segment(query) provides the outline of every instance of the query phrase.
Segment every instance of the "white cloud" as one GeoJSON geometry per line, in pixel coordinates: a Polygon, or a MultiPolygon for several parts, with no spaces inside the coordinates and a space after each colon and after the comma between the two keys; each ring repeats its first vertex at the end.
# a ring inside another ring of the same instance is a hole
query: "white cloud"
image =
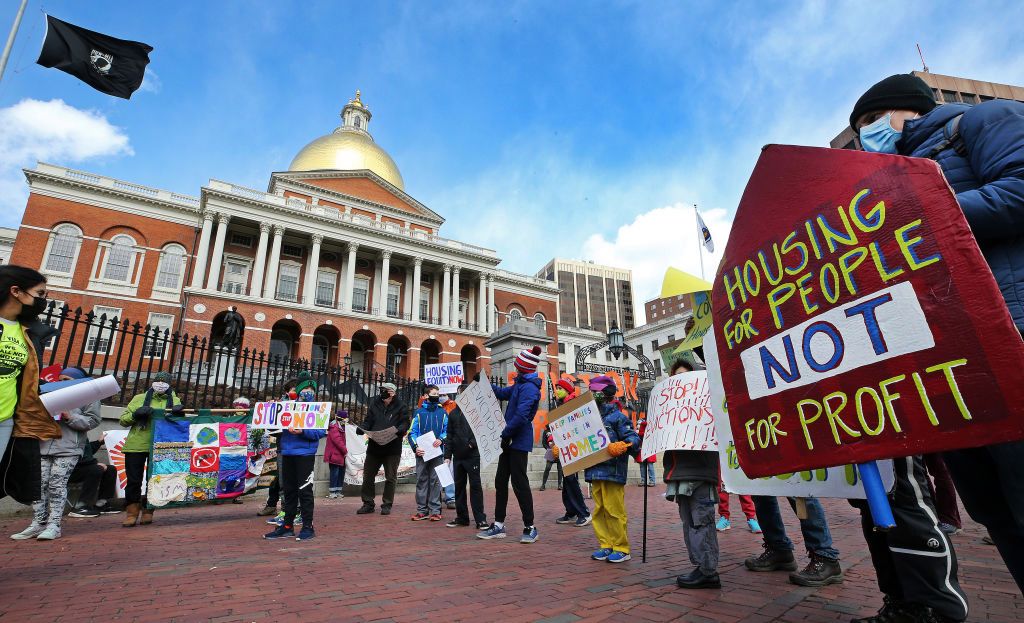
{"type": "Polygon", "coordinates": [[[147,67],[144,74],[144,78],[139,88],[142,91],[157,94],[162,90],[162,81],[152,68],[147,67]]]}
{"type": "Polygon", "coordinates": [[[111,124],[104,115],[96,111],[78,109],[60,100],[41,101],[32,99],[25,99],[9,107],[0,109],[0,224],[10,226],[18,225],[29,192],[20,169],[33,167],[37,161],[50,161],[62,164],[75,164],[96,158],[133,154],[128,137],[121,129],[111,124]]]}

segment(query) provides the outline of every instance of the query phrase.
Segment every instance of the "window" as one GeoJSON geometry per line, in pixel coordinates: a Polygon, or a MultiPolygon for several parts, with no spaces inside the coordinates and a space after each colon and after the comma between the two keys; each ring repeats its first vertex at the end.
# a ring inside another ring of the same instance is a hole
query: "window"
{"type": "Polygon", "coordinates": [[[558,346],[558,350],[559,354],[566,354],[566,348],[565,343],[559,342],[558,346]]]}
{"type": "Polygon", "coordinates": [[[458,306],[458,326],[465,329],[468,325],[468,315],[469,303],[468,299],[460,299],[458,306]]]}
{"type": "Polygon", "coordinates": [[[546,320],[543,314],[538,312],[534,316],[534,321],[537,326],[542,332],[546,332],[546,320]]]}
{"type": "Polygon", "coordinates": [[[948,103],[955,103],[960,102],[956,92],[952,91],[943,90],[941,91],[943,102],[948,103]]]}
{"type": "Polygon", "coordinates": [[[654,362],[655,372],[655,377],[657,378],[661,376],[662,376],[661,365],[661,360],[657,358],[654,362]]]}
{"type": "Polygon", "coordinates": [[[82,237],[81,231],[75,226],[68,224],[63,224],[54,229],[54,235],[52,239],[44,270],[59,273],[72,274],[81,243],[82,237]]]}
{"type": "Polygon", "coordinates": [[[574,345],[574,357],[578,357],[582,349],[582,347],[578,345],[574,345]]]}
{"type": "Polygon", "coordinates": [[[319,335],[313,337],[311,357],[312,365],[323,364],[327,362],[329,353],[329,343],[326,337],[319,335]]]}
{"type": "Polygon", "coordinates": [[[253,246],[253,238],[251,235],[236,233],[231,233],[229,245],[250,248],[253,246]]]}
{"type": "Polygon", "coordinates": [[[642,356],[643,354],[643,345],[641,344],[637,344],[636,349],[638,355],[642,356]]]}
{"type": "Polygon", "coordinates": [[[961,97],[964,104],[977,104],[977,98],[975,94],[969,93],[961,93],[961,97]]]}
{"type": "Polygon", "coordinates": [[[675,340],[675,338],[674,334],[669,334],[667,337],[667,343],[669,343],[675,340]]]}
{"type": "Polygon", "coordinates": [[[421,286],[420,291],[419,308],[420,320],[425,322],[429,320],[429,305],[431,294],[430,288],[422,288],[421,286]]]}
{"type": "Polygon", "coordinates": [[[120,317],[122,310],[118,308],[95,306],[93,311],[94,317],[89,330],[86,343],[86,352],[96,352],[106,354],[110,353],[114,343],[114,333],[111,329],[111,320],[120,317]]]}
{"type": "Polygon", "coordinates": [[[303,257],[303,247],[299,245],[287,244],[282,244],[281,251],[281,256],[286,256],[299,258],[303,257]]]}
{"type": "Polygon", "coordinates": [[[134,241],[130,236],[124,235],[118,235],[113,238],[112,243],[108,248],[103,274],[103,279],[118,281],[128,281],[131,267],[134,241]]]}
{"type": "Polygon", "coordinates": [[[292,333],[286,330],[280,329],[272,331],[269,350],[270,356],[285,359],[290,358],[293,346],[294,340],[292,333]]]}
{"type": "Polygon", "coordinates": [[[612,360],[612,354],[611,352],[606,350],[605,353],[605,358],[607,362],[611,362],[612,360]]]}
{"type": "Polygon", "coordinates": [[[336,277],[335,273],[329,271],[319,270],[317,276],[316,290],[315,297],[315,304],[321,306],[333,306],[336,277]]]}
{"type": "Polygon", "coordinates": [[[652,340],[651,344],[652,348],[652,351],[657,351],[658,349],[658,340],[652,340]]]}
{"type": "Polygon", "coordinates": [[[179,290],[181,283],[181,279],[184,272],[185,258],[185,249],[179,245],[172,244],[166,246],[162,252],[158,269],[156,283],[156,287],[174,290],[179,290]]]}
{"type": "Polygon", "coordinates": [[[146,333],[142,351],[142,357],[163,358],[165,353],[169,332],[172,331],[174,316],[170,314],[150,313],[148,321],[149,327],[146,333]],[[153,339],[155,329],[157,339],[153,339]],[[165,340],[165,331],[168,337],[165,340]]]}
{"type": "Polygon", "coordinates": [[[401,288],[399,284],[389,283],[388,285],[387,298],[387,315],[390,317],[398,317],[399,311],[399,301],[401,288]]]}
{"type": "Polygon", "coordinates": [[[514,308],[509,311],[508,318],[508,322],[514,322],[523,318],[523,315],[521,311],[515,308],[514,308]]]}
{"type": "Polygon", "coordinates": [[[365,277],[360,277],[356,276],[354,280],[352,296],[352,310],[366,313],[367,309],[369,286],[369,279],[365,277]]]}
{"type": "Polygon", "coordinates": [[[361,129],[362,125],[362,121],[361,117],[355,115],[354,120],[354,124],[357,129],[361,129]]]}
{"type": "Polygon", "coordinates": [[[298,300],[298,289],[300,269],[299,265],[293,264],[282,264],[280,267],[280,272],[278,280],[277,295],[278,300],[290,301],[294,302],[298,300]]]}
{"type": "Polygon", "coordinates": [[[246,260],[231,258],[225,258],[224,263],[224,279],[221,289],[225,292],[237,294],[244,294],[246,291],[246,284],[248,280],[249,270],[249,262],[246,260]]]}
{"type": "MultiPolygon", "coordinates": [[[[48,306],[48,311],[40,316],[40,319],[56,329],[60,322],[62,310],[65,306],[65,302],[60,300],[50,299],[48,306]]],[[[49,338],[44,349],[52,349],[58,336],[55,334],[49,338]]]]}

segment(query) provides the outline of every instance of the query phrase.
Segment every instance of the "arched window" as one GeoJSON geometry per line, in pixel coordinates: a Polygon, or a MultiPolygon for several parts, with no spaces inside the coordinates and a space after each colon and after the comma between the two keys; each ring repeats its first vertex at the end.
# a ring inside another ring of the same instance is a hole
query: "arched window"
{"type": "Polygon", "coordinates": [[[118,235],[113,238],[112,243],[107,250],[107,256],[103,273],[103,279],[118,281],[128,281],[132,262],[133,248],[135,244],[134,239],[126,235],[118,235]]]}
{"type": "Polygon", "coordinates": [[[354,120],[354,124],[357,129],[361,129],[362,125],[362,121],[361,117],[355,115],[354,120]]]}
{"type": "Polygon", "coordinates": [[[61,224],[53,230],[53,236],[51,240],[49,251],[44,266],[44,271],[69,274],[73,273],[82,239],[82,232],[76,226],[69,224],[61,224]]]}
{"type": "Polygon", "coordinates": [[[276,356],[285,359],[290,359],[294,340],[291,332],[284,329],[277,329],[272,332],[269,351],[271,356],[276,356]]]}
{"type": "Polygon", "coordinates": [[[326,363],[328,359],[330,345],[328,339],[322,335],[314,335],[312,342],[312,349],[311,360],[314,365],[317,365],[326,363]]]}
{"type": "Polygon", "coordinates": [[[542,331],[546,332],[546,320],[543,314],[538,312],[534,316],[534,322],[538,328],[542,331]]]}
{"type": "Polygon", "coordinates": [[[181,245],[175,244],[170,244],[165,246],[162,251],[156,281],[156,287],[174,290],[178,290],[181,285],[181,281],[184,270],[185,260],[185,249],[181,245]]]}
{"type": "Polygon", "coordinates": [[[520,310],[516,308],[512,308],[508,314],[508,322],[514,322],[523,318],[523,314],[520,310]]]}

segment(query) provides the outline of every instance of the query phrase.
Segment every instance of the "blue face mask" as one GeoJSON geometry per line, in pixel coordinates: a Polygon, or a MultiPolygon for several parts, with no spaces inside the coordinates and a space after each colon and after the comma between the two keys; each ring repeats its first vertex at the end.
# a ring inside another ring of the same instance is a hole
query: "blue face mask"
{"type": "Polygon", "coordinates": [[[891,111],[874,122],[861,128],[859,132],[861,143],[864,150],[869,152],[893,154],[897,153],[896,144],[902,133],[895,130],[891,124],[891,111]]]}

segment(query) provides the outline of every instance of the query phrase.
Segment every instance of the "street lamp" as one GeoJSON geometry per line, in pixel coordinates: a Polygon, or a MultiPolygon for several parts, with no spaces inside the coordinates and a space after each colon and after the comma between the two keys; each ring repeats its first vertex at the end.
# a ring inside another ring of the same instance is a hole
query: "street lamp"
{"type": "Polygon", "coordinates": [[[625,350],[624,336],[622,332],[617,326],[617,324],[613,322],[610,330],[607,336],[608,340],[608,349],[617,361],[625,350]]]}
{"type": "Polygon", "coordinates": [[[580,349],[576,356],[575,368],[577,372],[590,372],[597,373],[620,372],[624,370],[616,366],[611,366],[589,363],[588,358],[605,348],[617,359],[625,355],[631,356],[638,361],[638,376],[643,379],[652,381],[656,379],[655,369],[653,363],[647,357],[625,343],[624,335],[614,322],[604,341],[588,345],[580,349]]]}

